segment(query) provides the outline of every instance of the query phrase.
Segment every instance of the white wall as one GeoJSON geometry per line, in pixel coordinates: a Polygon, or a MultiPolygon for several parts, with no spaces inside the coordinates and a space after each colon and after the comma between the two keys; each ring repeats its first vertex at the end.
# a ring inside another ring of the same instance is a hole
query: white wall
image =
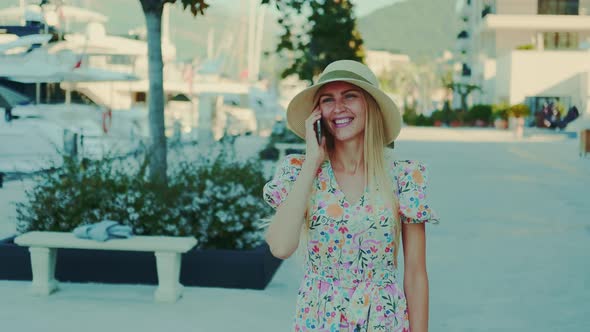
{"type": "Polygon", "coordinates": [[[510,95],[512,80],[511,82],[512,76],[511,75],[512,67],[511,56],[507,55],[498,58],[496,65],[495,92],[494,98],[494,103],[498,103],[502,101],[508,102],[510,95]]]}
{"type": "Polygon", "coordinates": [[[527,44],[534,44],[535,32],[531,31],[505,30],[497,30],[496,35],[496,52],[497,56],[501,56],[516,49],[519,45],[520,46],[527,44]]]}
{"type": "Polygon", "coordinates": [[[512,104],[524,102],[526,96],[568,96],[572,98],[572,103],[582,109],[587,109],[587,99],[589,94],[587,81],[587,76],[590,69],[590,52],[574,51],[569,52],[557,51],[514,51],[510,54],[502,57],[498,60],[497,73],[497,88],[496,97],[498,98],[506,94],[507,88],[509,93],[509,102],[512,104]],[[500,82],[509,77],[510,85],[506,87],[500,82]]]}
{"type": "Polygon", "coordinates": [[[496,14],[504,14],[537,15],[538,0],[496,0],[496,14]]]}

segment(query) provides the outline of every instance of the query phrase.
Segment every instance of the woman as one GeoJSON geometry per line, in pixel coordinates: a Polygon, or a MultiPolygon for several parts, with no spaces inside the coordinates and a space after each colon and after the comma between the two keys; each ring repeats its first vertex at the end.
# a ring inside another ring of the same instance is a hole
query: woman
{"type": "Polygon", "coordinates": [[[425,233],[424,222],[439,222],[425,199],[426,168],[421,164],[413,161],[395,161],[386,146],[394,141],[401,129],[401,116],[394,102],[378,88],[378,80],[368,67],[356,61],[342,60],[331,63],[319,77],[318,82],[295,96],[288,107],[287,118],[290,129],[306,141],[306,155],[289,155],[282,161],[274,177],[264,188],[264,197],[276,210],[266,233],[266,240],[274,256],[284,259],[290,257],[298,248],[304,253],[305,275],[298,294],[294,331],[408,331],[417,332],[428,331],[428,281],[425,263],[425,233]],[[401,237],[403,241],[404,263],[404,281],[402,290],[397,274],[397,255],[401,237]],[[314,130],[314,122],[322,121],[324,135],[318,144],[314,130]]]}

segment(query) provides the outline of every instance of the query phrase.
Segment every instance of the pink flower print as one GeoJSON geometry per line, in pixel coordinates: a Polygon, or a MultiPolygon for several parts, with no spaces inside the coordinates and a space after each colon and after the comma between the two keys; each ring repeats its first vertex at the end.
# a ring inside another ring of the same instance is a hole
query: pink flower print
{"type": "Polygon", "coordinates": [[[333,247],[328,247],[328,252],[331,253],[333,252],[333,247]]]}
{"type": "Polygon", "coordinates": [[[319,283],[320,289],[320,295],[327,293],[330,288],[330,284],[329,283],[324,281],[320,281],[319,283]]]}
{"type": "Polygon", "coordinates": [[[399,292],[397,288],[394,284],[390,284],[384,288],[387,293],[388,294],[395,297],[396,296],[400,293],[399,292]]]}
{"type": "Polygon", "coordinates": [[[373,213],[373,209],[372,205],[368,205],[366,206],[365,207],[365,211],[368,213],[373,213]]]}
{"type": "Polygon", "coordinates": [[[281,199],[280,193],[278,191],[274,191],[272,194],[274,200],[276,201],[280,201],[281,199]]]}
{"type": "Polygon", "coordinates": [[[327,231],[331,234],[334,234],[335,231],[334,228],[331,228],[327,231]]]}
{"type": "Polygon", "coordinates": [[[383,308],[382,305],[378,305],[376,308],[376,309],[378,312],[382,311],[383,308]]]}
{"type": "Polygon", "coordinates": [[[370,249],[372,253],[376,253],[378,250],[375,246],[371,246],[370,249]]]}
{"type": "Polygon", "coordinates": [[[347,233],[349,231],[347,227],[343,226],[339,227],[338,231],[343,234],[347,233]]]}
{"type": "Polygon", "coordinates": [[[308,307],[307,308],[306,307],[304,311],[306,312],[304,313],[309,313],[310,312],[310,308],[308,307]]]}
{"type": "Polygon", "coordinates": [[[343,205],[343,207],[348,208],[349,206],[350,205],[346,202],[344,202],[343,205]]]}
{"type": "Polygon", "coordinates": [[[318,253],[319,251],[319,247],[316,245],[312,248],[313,252],[318,253]]]}

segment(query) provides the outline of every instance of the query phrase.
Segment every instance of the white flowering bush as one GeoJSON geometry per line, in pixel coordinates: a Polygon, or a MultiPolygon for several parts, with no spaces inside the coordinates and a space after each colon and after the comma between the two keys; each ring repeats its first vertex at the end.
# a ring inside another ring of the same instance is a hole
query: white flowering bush
{"type": "Polygon", "coordinates": [[[260,245],[263,240],[262,219],[272,214],[270,208],[260,197],[265,180],[260,162],[254,161],[238,161],[230,154],[223,153],[210,160],[186,161],[171,167],[167,186],[150,183],[145,177],[146,163],[136,167],[116,165],[115,161],[105,160],[85,163],[84,167],[72,160],[66,160],[60,169],[41,175],[34,187],[27,192],[28,200],[17,205],[18,231],[23,232],[34,230],[59,231],[71,231],[79,225],[93,223],[107,219],[131,226],[137,235],[162,235],[183,236],[192,235],[198,238],[198,248],[249,249],[260,245]]]}

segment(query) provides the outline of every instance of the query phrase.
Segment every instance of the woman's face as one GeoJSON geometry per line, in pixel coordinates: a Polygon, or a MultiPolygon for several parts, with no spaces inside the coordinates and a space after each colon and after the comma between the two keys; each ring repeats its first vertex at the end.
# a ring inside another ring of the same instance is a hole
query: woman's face
{"type": "Polygon", "coordinates": [[[353,139],[363,138],[364,134],[366,113],[365,106],[366,105],[361,88],[346,82],[332,82],[323,86],[318,92],[319,98],[318,102],[325,128],[329,131],[336,141],[345,141],[353,139]]]}

